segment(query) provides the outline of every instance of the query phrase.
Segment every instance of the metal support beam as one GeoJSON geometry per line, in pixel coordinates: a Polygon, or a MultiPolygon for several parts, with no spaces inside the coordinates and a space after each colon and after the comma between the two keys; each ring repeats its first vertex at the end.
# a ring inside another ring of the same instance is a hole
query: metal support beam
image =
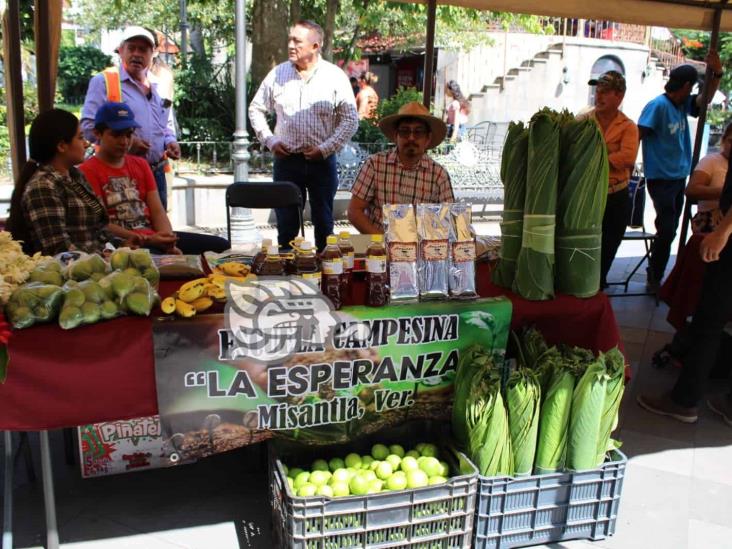
{"type": "MultiPolygon", "coordinates": [[[[246,125],[247,117],[246,77],[247,73],[246,50],[247,46],[246,35],[246,0],[236,0],[235,7],[235,34],[236,38],[235,77],[236,100],[235,113],[235,128],[232,157],[234,166],[234,182],[246,182],[248,178],[248,163],[250,156],[248,150],[249,142],[246,125]]],[[[258,238],[251,210],[246,208],[233,208],[231,216],[232,229],[231,234],[231,241],[232,247],[236,244],[255,242],[258,238]]]]}
{"type": "Polygon", "coordinates": [[[431,102],[434,65],[434,50],[437,0],[428,0],[428,11],[427,30],[423,82],[423,103],[428,110],[431,102]]]}
{"type": "MultiPolygon", "coordinates": [[[[712,98],[707,84],[711,81],[712,75],[712,69],[707,65],[705,76],[705,84],[701,94],[703,98],[699,113],[693,151],[690,174],[693,172],[699,160],[704,137],[704,130],[709,103],[712,98]]],[[[685,246],[687,240],[689,223],[691,218],[691,210],[692,202],[686,198],[683,215],[678,250],[679,255],[685,246]]],[[[710,39],[710,48],[719,51],[719,38],[722,13],[722,6],[715,8],[713,20],[713,26],[710,39]]],[[[721,3],[726,4],[725,0],[721,3]]]]}

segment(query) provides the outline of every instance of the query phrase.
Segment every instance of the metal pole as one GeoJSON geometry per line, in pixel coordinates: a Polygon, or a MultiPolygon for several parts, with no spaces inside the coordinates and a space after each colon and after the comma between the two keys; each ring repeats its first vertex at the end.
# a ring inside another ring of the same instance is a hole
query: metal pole
{"type": "Polygon", "coordinates": [[[53,472],[50,454],[50,447],[48,435],[48,431],[39,431],[41,455],[41,459],[44,499],[46,520],[47,540],[47,549],[59,549],[59,540],[56,517],[56,510],[53,481],[53,472]]]}
{"type": "Polygon", "coordinates": [[[10,431],[4,431],[4,456],[5,460],[4,479],[4,497],[2,547],[13,549],[13,544],[12,522],[13,508],[13,481],[14,469],[12,445],[12,435],[10,431]]]}
{"type": "Polygon", "coordinates": [[[180,44],[181,64],[184,68],[187,64],[188,42],[188,33],[189,25],[187,19],[187,0],[179,0],[180,20],[180,27],[181,37],[180,44]]]}
{"type": "MultiPolygon", "coordinates": [[[[235,7],[235,25],[236,47],[235,70],[236,103],[235,112],[235,127],[232,157],[234,165],[234,182],[246,182],[248,178],[248,163],[250,156],[248,152],[249,141],[246,127],[247,115],[246,80],[247,71],[246,54],[247,41],[246,36],[246,0],[236,0],[235,7]]],[[[246,208],[233,208],[231,215],[231,245],[253,242],[259,240],[251,210],[246,208]]]]}
{"type": "Polygon", "coordinates": [[[430,107],[432,90],[434,63],[434,45],[435,35],[436,13],[437,0],[428,0],[428,11],[427,30],[423,82],[423,103],[428,110],[430,107]]]}
{"type": "MultiPolygon", "coordinates": [[[[711,100],[709,89],[709,83],[712,77],[712,69],[707,65],[705,76],[705,83],[702,93],[702,104],[699,110],[690,174],[694,171],[699,159],[703,142],[708,105],[711,100]]],[[[691,218],[691,208],[692,204],[691,200],[686,199],[684,208],[678,249],[677,254],[680,254],[684,248],[687,240],[689,223],[691,218]]],[[[714,10],[712,33],[710,39],[710,48],[718,51],[719,43],[719,36],[722,12],[721,7],[714,10]]]]}

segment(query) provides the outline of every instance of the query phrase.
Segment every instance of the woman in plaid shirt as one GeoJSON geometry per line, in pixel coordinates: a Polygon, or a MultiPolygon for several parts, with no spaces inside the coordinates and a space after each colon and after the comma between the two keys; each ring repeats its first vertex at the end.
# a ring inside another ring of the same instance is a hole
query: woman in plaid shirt
{"type": "Polygon", "coordinates": [[[107,212],[81,173],[75,166],[84,160],[84,154],[88,144],[84,138],[77,118],[69,112],[59,109],[52,109],[37,116],[31,126],[29,134],[29,149],[31,158],[25,165],[13,192],[8,226],[14,238],[23,241],[26,253],[40,252],[47,256],[70,250],[79,250],[90,253],[101,252],[105,244],[111,238],[105,229],[108,222],[107,212]]]}

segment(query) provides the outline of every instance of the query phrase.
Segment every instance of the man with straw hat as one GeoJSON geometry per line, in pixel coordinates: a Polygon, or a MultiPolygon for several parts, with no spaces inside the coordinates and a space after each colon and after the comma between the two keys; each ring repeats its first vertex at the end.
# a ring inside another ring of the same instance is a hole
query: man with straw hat
{"type": "Polygon", "coordinates": [[[421,103],[411,102],[402,106],[397,114],[384,117],[378,125],[386,137],[396,144],[395,148],[372,155],[364,162],[351,191],[352,195],[348,209],[348,220],[363,234],[383,233],[382,208],[384,204],[417,203],[445,203],[455,201],[449,175],[445,169],[426,155],[427,150],[440,144],[446,136],[447,128],[444,122],[430,113],[421,103]]]}

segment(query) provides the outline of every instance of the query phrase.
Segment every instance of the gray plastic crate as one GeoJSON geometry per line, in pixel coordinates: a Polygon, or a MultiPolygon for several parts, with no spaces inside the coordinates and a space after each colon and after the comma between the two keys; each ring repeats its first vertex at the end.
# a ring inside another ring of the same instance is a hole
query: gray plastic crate
{"type": "Polygon", "coordinates": [[[506,549],[576,539],[600,540],[614,533],[627,460],[626,456],[616,450],[609,453],[606,462],[600,467],[593,470],[573,473],[560,473],[519,478],[505,477],[479,477],[479,493],[475,527],[475,548],[506,549]]]}
{"type": "Polygon", "coordinates": [[[471,548],[477,489],[477,470],[464,455],[456,451],[440,449],[453,471],[465,471],[469,473],[451,477],[447,483],[423,488],[358,496],[334,498],[318,496],[298,497],[290,490],[282,464],[271,447],[270,460],[270,477],[273,533],[278,547],[309,549],[379,548],[398,547],[406,549],[471,548]]]}

